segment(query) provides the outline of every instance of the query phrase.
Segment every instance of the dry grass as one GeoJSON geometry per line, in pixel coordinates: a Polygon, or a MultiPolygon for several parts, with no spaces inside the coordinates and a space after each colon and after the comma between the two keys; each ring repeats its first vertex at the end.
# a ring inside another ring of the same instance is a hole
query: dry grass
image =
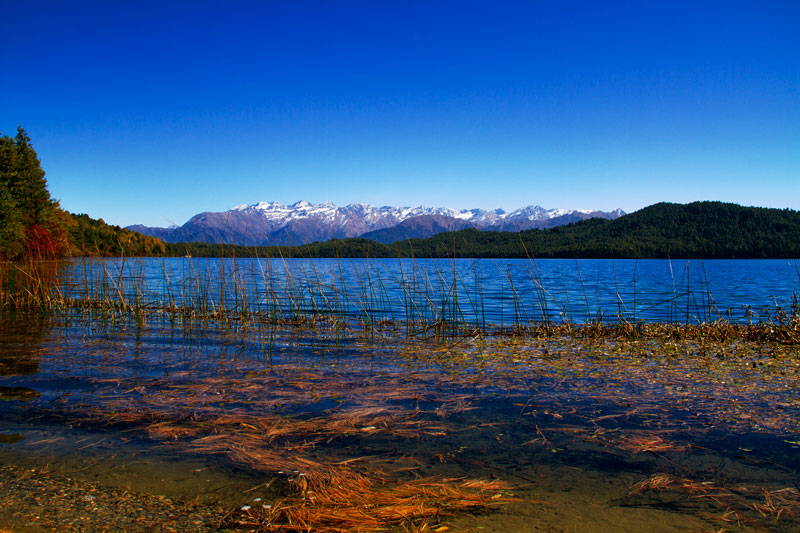
{"type": "Polygon", "coordinates": [[[700,482],[663,473],[657,473],[635,484],[631,491],[631,495],[653,490],[659,492],[667,490],[687,493],[695,498],[713,502],[723,509],[722,513],[715,518],[724,522],[736,522],[739,527],[748,523],[754,523],[755,513],[762,518],[777,521],[784,517],[800,518],[800,492],[795,488],[772,489],[744,484],[737,484],[727,487],[711,481],[700,482]]]}
{"type": "MultiPolygon", "coordinates": [[[[222,409],[209,405],[217,390],[205,383],[183,386],[183,402],[173,403],[175,388],[165,398],[153,391],[148,398],[151,410],[140,407],[124,409],[111,404],[82,415],[75,422],[121,424],[129,428],[141,428],[152,438],[171,443],[174,448],[190,454],[222,455],[234,464],[281,479],[286,483],[291,495],[268,506],[245,508],[231,513],[224,522],[228,527],[270,531],[379,531],[393,524],[419,528],[428,521],[469,511],[496,507],[515,500],[508,492],[510,486],[499,480],[433,477],[409,477],[409,471],[418,467],[412,457],[394,460],[392,471],[382,468],[383,457],[362,457],[339,459],[333,454],[319,449],[334,439],[366,439],[381,435],[404,439],[434,438],[448,433],[448,426],[429,417],[423,418],[419,410],[373,406],[356,406],[307,418],[273,414],[254,414],[222,409]],[[398,468],[397,462],[408,464],[398,468]]],[[[397,397],[400,391],[386,391],[387,396],[397,397]]],[[[303,381],[293,380],[294,387],[303,381]]]]}
{"type": "Polygon", "coordinates": [[[601,438],[600,441],[609,446],[620,450],[636,454],[646,452],[656,453],[673,452],[683,452],[689,449],[688,445],[682,444],[667,440],[662,437],[653,431],[630,431],[623,433],[605,433],[605,439],[601,438]]]}
{"type": "MultiPolygon", "coordinates": [[[[316,465],[305,465],[312,475],[299,474],[289,480],[297,496],[272,505],[240,510],[227,519],[228,524],[255,528],[259,530],[341,532],[354,531],[380,531],[393,524],[421,524],[429,519],[437,520],[460,513],[497,506],[515,500],[506,493],[508,486],[503,482],[472,479],[422,478],[404,481],[365,475],[339,468],[328,468],[324,475],[316,465]]],[[[255,461],[259,457],[248,457],[255,461]]]]}

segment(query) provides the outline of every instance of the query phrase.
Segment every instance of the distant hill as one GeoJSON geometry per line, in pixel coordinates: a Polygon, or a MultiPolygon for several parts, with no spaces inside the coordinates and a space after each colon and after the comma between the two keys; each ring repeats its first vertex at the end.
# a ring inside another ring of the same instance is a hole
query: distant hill
{"type": "Polygon", "coordinates": [[[179,226],[172,226],[168,228],[148,227],[140,224],[128,226],[124,229],[148,236],[156,238],[166,242],[171,235],[171,232],[179,226]]]}
{"type": "Polygon", "coordinates": [[[415,257],[522,258],[530,256],[545,258],[800,258],[800,213],[794,210],[751,207],[719,202],[696,202],[688,204],[659,203],[613,220],[596,218],[554,228],[518,232],[489,232],[472,229],[444,233],[425,239],[414,239],[383,246],[376,243],[368,249],[361,239],[355,248],[348,239],[329,243],[316,243],[296,248],[281,248],[281,254],[313,257],[329,257],[331,248],[341,257],[386,256],[415,257]]]}
{"type": "Polygon", "coordinates": [[[166,250],[165,243],[161,240],[116,226],[107,224],[101,219],[93,219],[85,214],[70,214],[73,223],[69,229],[73,246],[72,255],[79,256],[99,257],[134,256],[157,256],[164,255],[166,250]]]}
{"type": "Polygon", "coordinates": [[[750,207],[718,202],[696,202],[685,205],[668,203],[659,203],[612,221],[594,219],[552,229],[526,231],[515,234],[502,233],[495,235],[467,231],[445,236],[441,235],[422,241],[410,241],[409,246],[422,256],[442,256],[452,252],[454,242],[457,256],[468,257],[524,257],[528,254],[538,257],[651,258],[681,257],[706,258],[739,258],[800,257],[800,215],[797,211],[750,207]]]}
{"type": "Polygon", "coordinates": [[[445,232],[449,232],[469,228],[475,228],[474,224],[467,221],[442,215],[421,215],[407,219],[393,227],[376,230],[362,234],[362,238],[386,244],[409,239],[427,238],[445,232]]]}

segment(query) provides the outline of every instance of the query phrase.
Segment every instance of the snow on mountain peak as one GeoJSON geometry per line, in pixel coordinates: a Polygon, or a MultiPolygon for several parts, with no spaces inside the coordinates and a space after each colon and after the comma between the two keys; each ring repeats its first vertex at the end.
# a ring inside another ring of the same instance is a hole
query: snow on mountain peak
{"type": "MultiPolygon", "coordinates": [[[[493,228],[507,227],[513,225],[537,223],[560,217],[575,215],[591,216],[599,211],[580,209],[546,209],[537,205],[530,205],[508,212],[500,208],[489,210],[477,208],[456,210],[445,207],[427,207],[421,204],[415,207],[401,206],[386,206],[376,207],[369,204],[355,202],[343,207],[336,206],[331,200],[316,205],[304,199],[287,206],[276,202],[261,201],[255,204],[237,206],[229,210],[239,212],[256,211],[274,227],[282,227],[294,221],[313,218],[321,223],[341,226],[358,222],[367,230],[393,226],[410,218],[425,215],[439,215],[454,218],[474,224],[478,227],[493,228]]],[[[625,213],[619,209],[607,213],[613,219],[625,213]]]]}
{"type": "MultiPolygon", "coordinates": [[[[456,228],[473,227],[483,230],[520,231],[533,228],[545,228],[593,217],[616,219],[626,213],[618,209],[608,212],[585,210],[549,209],[531,205],[507,212],[502,209],[455,209],[444,207],[374,206],[363,203],[354,203],[340,207],[329,201],[317,204],[301,200],[288,206],[277,202],[262,202],[239,205],[225,212],[206,212],[196,215],[180,228],[155,228],[161,231],[160,235],[178,242],[188,238],[204,242],[228,242],[253,245],[300,244],[337,238],[356,237],[386,229],[390,230],[406,220],[425,215],[452,219],[434,221],[442,227],[456,228]]],[[[417,235],[425,235],[423,227],[430,229],[431,221],[412,221],[407,226],[416,228],[417,235]]]]}

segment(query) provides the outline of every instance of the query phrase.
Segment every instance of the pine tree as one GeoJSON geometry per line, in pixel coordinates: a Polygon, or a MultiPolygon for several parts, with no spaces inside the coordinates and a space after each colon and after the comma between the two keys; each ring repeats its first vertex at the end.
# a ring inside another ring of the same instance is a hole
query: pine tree
{"type": "Polygon", "coordinates": [[[15,138],[16,158],[16,186],[12,188],[12,192],[16,192],[16,198],[17,204],[23,214],[23,223],[28,227],[37,224],[41,226],[45,224],[54,207],[54,204],[47,189],[45,174],[38,157],[31,144],[30,137],[20,125],[15,138]]]}
{"type": "Polygon", "coordinates": [[[18,256],[23,252],[25,233],[21,218],[15,202],[4,180],[0,179],[0,260],[5,259],[11,259],[18,256]]]}
{"type": "Polygon", "coordinates": [[[14,193],[18,183],[17,160],[17,152],[14,140],[7,136],[0,136],[0,259],[11,259],[21,254],[24,244],[24,229],[14,193]]]}
{"type": "Polygon", "coordinates": [[[70,249],[69,225],[73,222],[59,207],[58,203],[51,198],[47,188],[44,170],[27,134],[23,128],[18,127],[16,138],[0,135],[0,257],[7,259],[17,259],[23,256],[43,258],[59,257],[70,249]]]}

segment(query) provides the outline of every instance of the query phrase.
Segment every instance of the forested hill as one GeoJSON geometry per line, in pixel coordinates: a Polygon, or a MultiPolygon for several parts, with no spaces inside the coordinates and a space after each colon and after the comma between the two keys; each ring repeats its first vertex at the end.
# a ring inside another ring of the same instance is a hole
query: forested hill
{"type": "Polygon", "coordinates": [[[44,171],[27,133],[20,126],[15,137],[0,134],[0,260],[43,259],[53,259],[69,256],[128,256],[161,255],[166,251],[162,241],[93,219],[85,215],[73,215],[62,209],[57,201],[52,199],[48,190],[44,171]]]}
{"type": "Polygon", "coordinates": [[[431,238],[406,241],[387,246],[366,243],[359,238],[312,244],[294,248],[264,248],[260,255],[274,255],[279,252],[285,256],[326,257],[398,257],[422,257],[517,258],[523,257],[558,258],[800,258],[800,213],[795,210],[748,207],[723,202],[696,202],[688,204],[659,203],[614,220],[592,219],[546,230],[530,230],[517,233],[482,231],[472,229],[440,234],[431,238]]]}
{"type": "Polygon", "coordinates": [[[128,230],[116,225],[109,225],[101,219],[93,219],[85,214],[71,214],[72,224],[69,229],[72,243],[72,255],[97,257],[138,256],[160,256],[165,254],[166,244],[159,239],[128,230]]]}

